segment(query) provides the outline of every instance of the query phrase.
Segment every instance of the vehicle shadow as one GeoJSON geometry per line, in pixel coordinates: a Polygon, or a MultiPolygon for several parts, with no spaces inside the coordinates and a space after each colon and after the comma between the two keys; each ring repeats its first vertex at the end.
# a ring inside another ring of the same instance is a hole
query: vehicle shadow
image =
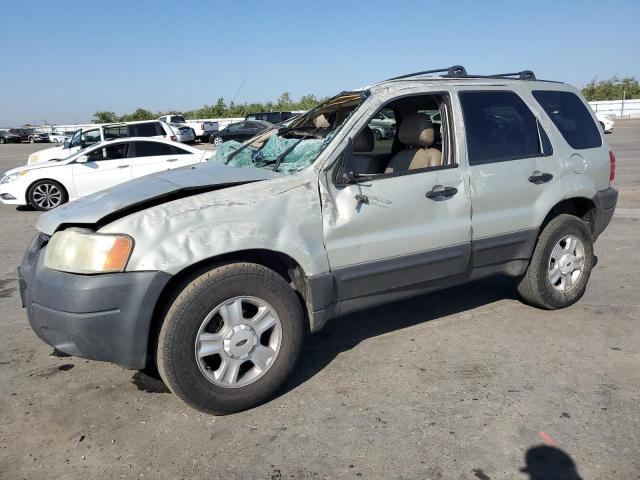
{"type": "Polygon", "coordinates": [[[276,397],[292,390],[313,377],[333,361],[338,354],[352,349],[364,340],[439,318],[459,313],[504,299],[517,299],[516,281],[507,277],[493,277],[461,286],[455,287],[421,296],[384,305],[332,319],[320,332],[307,336],[298,364],[291,376],[278,393],[276,397]]]}
{"type": "Polygon", "coordinates": [[[526,466],[520,469],[521,473],[525,473],[529,476],[529,480],[581,480],[581,479],[574,461],[566,452],[556,447],[544,445],[540,445],[529,448],[525,455],[525,460],[526,466]]]}

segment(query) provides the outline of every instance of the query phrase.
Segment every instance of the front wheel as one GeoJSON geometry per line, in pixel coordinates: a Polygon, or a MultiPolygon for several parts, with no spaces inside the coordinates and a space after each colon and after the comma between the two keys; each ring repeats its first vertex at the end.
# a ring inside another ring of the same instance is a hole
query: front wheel
{"type": "Polygon", "coordinates": [[[171,391],[189,405],[203,412],[218,414],[226,414],[252,407],[268,399],[282,384],[294,368],[303,340],[304,329],[302,308],[296,294],[280,275],[265,267],[249,263],[236,263],[215,268],[196,278],[181,291],[167,312],[158,339],[156,359],[160,375],[171,391]]]}
{"type": "Polygon", "coordinates": [[[518,291],[526,302],[537,307],[547,309],[556,309],[568,307],[577,301],[584,294],[593,264],[593,248],[592,237],[586,224],[580,219],[572,215],[561,214],[547,224],[539,236],[538,241],[526,273],[519,283],[518,291]]]}
{"type": "Polygon", "coordinates": [[[41,211],[47,211],[67,202],[68,196],[64,187],[59,183],[53,180],[41,180],[34,183],[29,189],[27,193],[27,199],[29,204],[34,208],[41,211]]]}
{"type": "Polygon", "coordinates": [[[217,136],[216,136],[210,141],[216,146],[218,146],[222,144],[223,143],[223,139],[221,137],[217,136]]]}
{"type": "Polygon", "coordinates": [[[0,138],[0,144],[4,144],[5,143],[5,139],[4,138],[0,138]]]}

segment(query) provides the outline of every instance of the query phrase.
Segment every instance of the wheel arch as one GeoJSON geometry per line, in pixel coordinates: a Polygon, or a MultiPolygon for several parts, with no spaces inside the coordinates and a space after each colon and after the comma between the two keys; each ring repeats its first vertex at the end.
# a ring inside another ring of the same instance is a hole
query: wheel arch
{"type": "Polygon", "coordinates": [[[301,264],[285,253],[267,249],[247,249],[210,257],[199,261],[185,268],[174,275],[164,288],[154,309],[149,330],[147,348],[148,358],[154,358],[159,334],[166,313],[179,293],[193,280],[209,270],[228,264],[245,262],[259,264],[276,272],[292,287],[298,297],[305,314],[305,322],[307,330],[309,330],[313,308],[311,287],[301,264]]]}
{"type": "Polygon", "coordinates": [[[561,214],[568,214],[573,215],[581,219],[586,223],[588,228],[592,235],[594,235],[596,231],[596,213],[597,211],[595,203],[591,198],[577,196],[565,199],[555,204],[549,211],[543,220],[540,226],[540,231],[542,231],[547,224],[556,217],[561,214]]]}
{"type": "Polygon", "coordinates": [[[64,189],[67,196],[67,201],[69,198],[69,193],[70,191],[68,186],[63,182],[57,179],[52,178],[48,177],[43,177],[34,180],[29,184],[25,190],[25,197],[28,202],[30,193],[35,184],[42,181],[49,181],[54,182],[60,185],[64,189]]]}

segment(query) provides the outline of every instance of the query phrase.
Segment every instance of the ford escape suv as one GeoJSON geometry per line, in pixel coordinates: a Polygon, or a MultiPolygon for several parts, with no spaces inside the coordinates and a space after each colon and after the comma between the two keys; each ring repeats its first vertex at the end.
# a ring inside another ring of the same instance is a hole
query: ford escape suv
{"type": "Polygon", "coordinates": [[[342,92],[284,126],[275,126],[244,142],[223,142],[208,163],[147,176],[70,203],[41,216],[37,225],[39,232],[28,247],[19,270],[21,297],[33,330],[45,342],[66,353],[139,370],[155,363],[164,381],[174,393],[193,408],[219,414],[245,409],[268,399],[293,370],[306,332],[319,331],[328,319],[371,306],[494,275],[512,276],[525,302],[545,310],[567,307],[583,296],[593,264],[593,244],[612,218],[618,194],[612,187],[616,162],[590,109],[575,88],[562,83],[536,80],[532,72],[486,76],[468,75],[461,66],[400,76],[363,89],[342,92]],[[370,124],[382,109],[397,124],[392,138],[375,139],[370,124]],[[433,124],[433,112],[439,112],[439,123],[433,124]]]}

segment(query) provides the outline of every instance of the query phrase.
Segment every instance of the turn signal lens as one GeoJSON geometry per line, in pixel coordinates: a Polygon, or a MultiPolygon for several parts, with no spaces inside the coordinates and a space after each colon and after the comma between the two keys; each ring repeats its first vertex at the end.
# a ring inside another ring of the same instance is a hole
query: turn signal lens
{"type": "Polygon", "coordinates": [[[612,182],[615,180],[616,170],[615,168],[616,160],[615,154],[610,150],[609,154],[610,160],[610,182],[612,182]]]}

